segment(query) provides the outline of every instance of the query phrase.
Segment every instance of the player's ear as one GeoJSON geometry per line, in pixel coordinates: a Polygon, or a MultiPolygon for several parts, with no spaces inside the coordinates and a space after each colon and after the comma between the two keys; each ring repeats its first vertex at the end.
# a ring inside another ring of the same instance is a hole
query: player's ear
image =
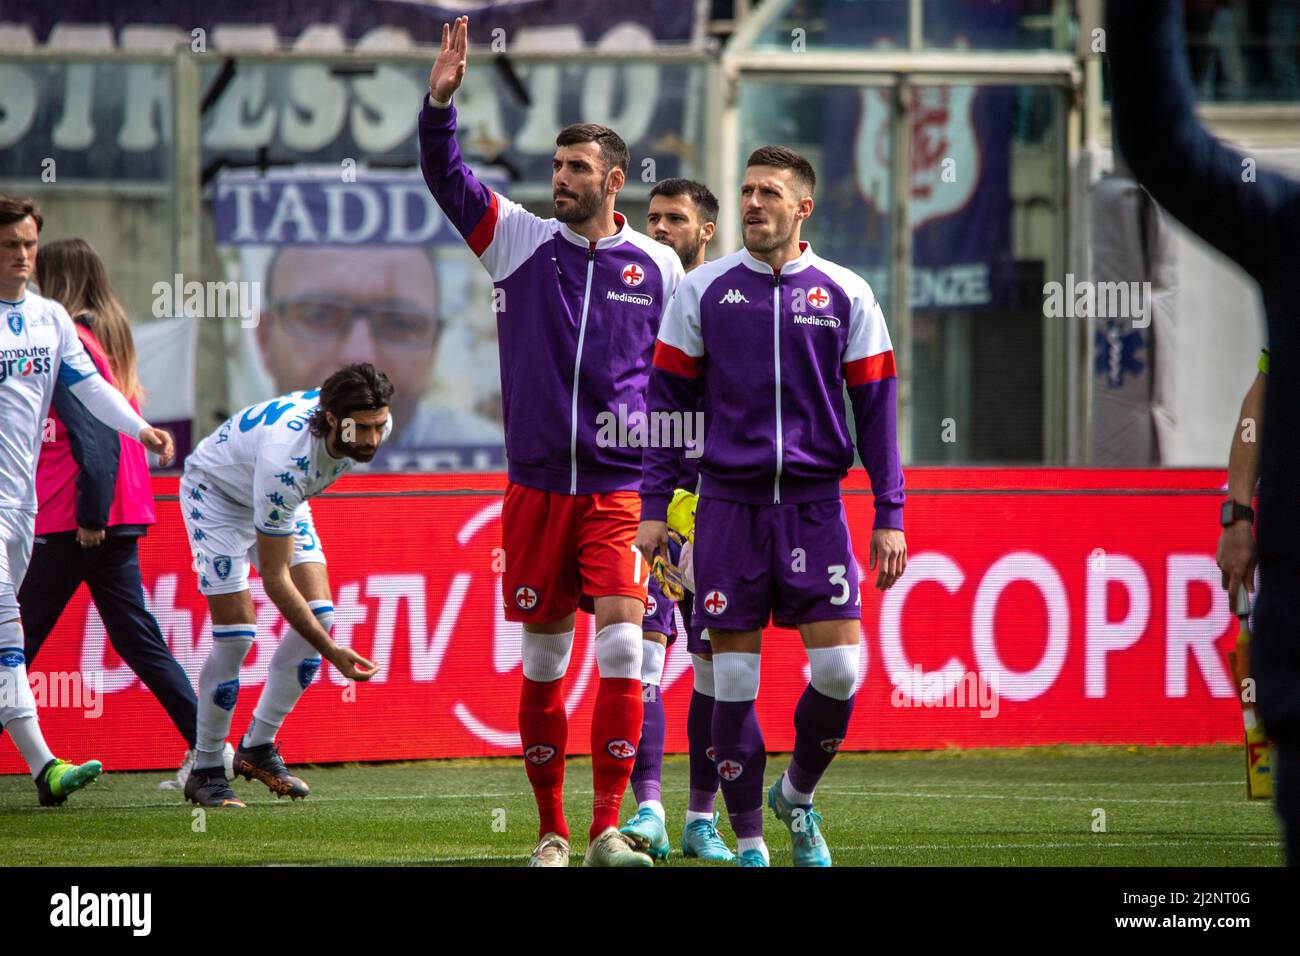
{"type": "Polygon", "coordinates": [[[798,218],[802,220],[810,217],[813,209],[813,200],[811,196],[806,196],[800,200],[797,209],[798,218]]]}
{"type": "Polygon", "coordinates": [[[616,194],[622,189],[625,184],[625,174],[621,167],[615,166],[608,174],[606,182],[606,190],[607,194],[616,194]]]}
{"type": "Polygon", "coordinates": [[[700,233],[700,240],[706,243],[712,240],[715,234],[716,228],[715,223],[709,222],[705,222],[701,228],[700,233]]]}

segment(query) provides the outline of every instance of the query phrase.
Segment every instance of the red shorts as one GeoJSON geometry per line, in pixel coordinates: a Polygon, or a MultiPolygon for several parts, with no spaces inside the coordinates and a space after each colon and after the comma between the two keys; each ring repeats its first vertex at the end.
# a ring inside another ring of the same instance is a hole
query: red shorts
{"type": "Polygon", "coordinates": [[[501,515],[505,566],[502,578],[505,619],[514,622],[550,623],[565,618],[580,606],[591,611],[588,599],[616,595],[632,597],[645,603],[649,569],[634,546],[640,513],[640,497],[636,491],[621,491],[577,496],[547,492],[509,482],[501,515]]]}

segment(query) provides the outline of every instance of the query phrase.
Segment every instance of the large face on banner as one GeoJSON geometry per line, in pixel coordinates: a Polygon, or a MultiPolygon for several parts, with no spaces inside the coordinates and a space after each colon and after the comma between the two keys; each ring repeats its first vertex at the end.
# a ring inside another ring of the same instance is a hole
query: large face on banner
{"type": "Polygon", "coordinates": [[[265,281],[266,306],[257,329],[257,349],[278,393],[316,387],[343,364],[369,362],[388,375],[396,390],[393,412],[396,428],[409,421],[428,384],[437,355],[440,326],[437,316],[437,288],[434,267],[424,249],[407,246],[289,246],[277,251],[270,262],[265,281]]]}

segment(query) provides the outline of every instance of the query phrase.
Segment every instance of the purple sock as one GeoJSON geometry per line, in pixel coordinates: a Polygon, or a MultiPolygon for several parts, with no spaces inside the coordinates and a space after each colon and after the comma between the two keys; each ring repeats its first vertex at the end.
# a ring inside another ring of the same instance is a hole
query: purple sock
{"type": "Polygon", "coordinates": [[[720,783],[714,760],[709,754],[712,747],[712,722],[715,698],[693,690],[689,706],[687,725],[690,775],[690,784],[688,809],[692,812],[713,813],[716,794],[720,783]]]}
{"type": "Polygon", "coordinates": [[[765,746],[756,713],[755,702],[751,700],[742,702],[714,701],[712,728],[717,770],[732,829],[738,838],[762,837],[763,778],[766,761],[765,746]]]}
{"type": "Polygon", "coordinates": [[[659,686],[643,683],[643,722],[640,741],[631,777],[631,786],[638,803],[650,800],[659,801],[661,797],[661,776],[665,744],[666,722],[659,686]]]}
{"type": "Polygon", "coordinates": [[[811,794],[831,762],[846,734],[856,695],[846,700],[839,700],[826,696],[809,685],[798,702],[794,717],[796,735],[792,758],[787,773],[790,784],[801,793],[811,794]]]}

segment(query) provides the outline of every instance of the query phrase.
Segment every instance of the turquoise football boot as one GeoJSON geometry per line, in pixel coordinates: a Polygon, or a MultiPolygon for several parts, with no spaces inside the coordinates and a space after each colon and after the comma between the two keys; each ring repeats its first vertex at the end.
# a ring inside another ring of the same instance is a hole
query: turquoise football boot
{"type": "Polygon", "coordinates": [[[643,807],[638,809],[636,815],[622,826],[619,831],[632,843],[637,850],[646,854],[653,859],[662,861],[668,857],[670,845],[664,821],[648,808],[643,807]]]}
{"type": "Polygon", "coordinates": [[[708,861],[731,862],[735,859],[735,855],[728,847],[719,834],[716,825],[720,814],[714,813],[712,821],[697,819],[687,824],[683,831],[681,845],[684,856],[708,861]]]}
{"type": "Polygon", "coordinates": [[[811,804],[805,807],[792,804],[785,799],[781,785],[784,775],[769,789],[768,802],[775,815],[790,831],[792,838],[792,853],[793,865],[797,867],[828,867],[832,865],[831,855],[818,826],[823,818],[813,808],[811,804]]]}

